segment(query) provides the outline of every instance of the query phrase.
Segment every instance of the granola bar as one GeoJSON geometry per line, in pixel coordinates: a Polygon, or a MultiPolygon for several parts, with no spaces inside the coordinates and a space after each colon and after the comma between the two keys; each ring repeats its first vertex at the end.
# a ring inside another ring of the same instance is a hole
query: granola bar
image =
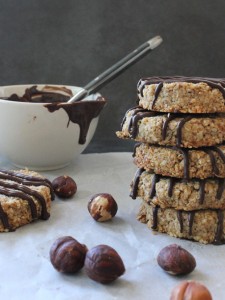
{"type": "Polygon", "coordinates": [[[151,203],[162,208],[173,208],[179,210],[186,210],[186,211],[202,209],[225,209],[225,179],[205,179],[203,180],[199,179],[187,180],[170,177],[166,177],[145,171],[144,169],[138,169],[134,178],[131,184],[131,191],[130,195],[133,199],[140,198],[149,204],[151,203]]]}
{"type": "Polygon", "coordinates": [[[215,78],[184,77],[179,76],[173,77],[154,77],[141,79],[138,84],[138,89],[139,105],[146,109],[164,112],[201,113],[225,112],[225,79],[215,78]]]}
{"type": "Polygon", "coordinates": [[[135,107],[128,110],[122,123],[122,130],[116,133],[119,138],[127,139],[129,138],[139,142],[143,142],[153,144],[194,148],[213,145],[220,144],[225,140],[225,115],[207,114],[176,114],[168,113],[168,114],[150,111],[139,107],[135,107]]]}
{"type": "Polygon", "coordinates": [[[51,202],[54,198],[53,190],[50,182],[39,174],[38,173],[26,170],[14,171],[0,169],[0,232],[5,232],[12,231],[21,226],[30,223],[35,220],[40,219],[47,220],[50,215],[51,202]]]}
{"type": "Polygon", "coordinates": [[[223,210],[202,210],[190,211],[176,210],[172,208],[166,208],[164,209],[142,201],[137,218],[140,221],[147,224],[147,226],[153,230],[163,233],[166,233],[174,237],[183,238],[193,240],[206,244],[210,243],[217,244],[224,244],[225,240],[225,217],[224,219],[225,211],[223,210]]]}
{"type": "Polygon", "coordinates": [[[164,176],[168,176],[182,178],[198,178],[202,179],[217,176],[215,177],[225,178],[225,145],[195,149],[188,149],[175,147],[171,147],[155,146],[144,143],[135,146],[134,157],[134,162],[139,168],[143,168],[147,170],[164,176]]]}

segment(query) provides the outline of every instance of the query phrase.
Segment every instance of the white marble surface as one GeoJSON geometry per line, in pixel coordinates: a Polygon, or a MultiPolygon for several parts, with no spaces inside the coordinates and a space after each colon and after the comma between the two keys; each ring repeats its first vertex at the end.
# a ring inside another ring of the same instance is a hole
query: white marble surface
{"type": "MultiPolygon", "coordinates": [[[[170,293],[173,287],[183,280],[198,280],[207,286],[215,299],[224,300],[223,273],[225,261],[225,246],[204,245],[194,242],[176,239],[163,234],[153,234],[147,227],[136,220],[136,215],[139,205],[139,200],[133,201],[129,196],[129,186],[136,169],[132,162],[132,153],[107,153],[105,154],[90,154],[80,155],[78,160],[65,169],[42,173],[51,180],[57,176],[66,174],[73,177],[78,186],[78,192],[72,199],[66,200],[55,199],[52,205],[51,218],[47,221],[38,221],[20,228],[13,232],[0,234],[0,295],[2,299],[40,300],[103,299],[107,300],[116,299],[152,299],[165,300],[170,298],[170,293]],[[49,250],[55,239],[65,235],[71,235],[81,242],[86,244],[89,248],[99,244],[106,244],[114,247],[123,259],[126,269],[126,273],[111,285],[102,285],[91,280],[86,276],[83,270],[76,275],[70,276],[58,273],[52,266],[49,260],[49,250]],[[197,262],[197,267],[190,275],[182,277],[174,277],[167,274],[157,265],[156,258],[160,250],[171,243],[176,243],[181,245],[191,252],[195,257],[197,262]],[[87,211],[87,202],[94,193],[107,192],[112,194],[116,200],[119,208],[116,216],[112,221],[105,223],[99,223],[93,220],[87,211]]],[[[13,168],[4,161],[1,161],[1,167],[13,168]]]]}

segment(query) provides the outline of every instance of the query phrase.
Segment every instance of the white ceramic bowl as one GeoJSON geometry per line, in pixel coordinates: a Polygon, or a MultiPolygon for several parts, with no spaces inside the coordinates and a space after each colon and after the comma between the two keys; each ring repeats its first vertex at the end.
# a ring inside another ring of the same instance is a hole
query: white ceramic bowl
{"type": "MultiPolygon", "coordinates": [[[[6,158],[14,165],[18,167],[26,167],[35,170],[48,170],[60,168],[67,165],[87,147],[93,136],[97,126],[99,117],[98,116],[92,119],[87,135],[85,144],[79,144],[80,127],[77,123],[70,122],[68,126],[68,115],[63,108],[51,113],[42,103],[17,102],[8,100],[1,99],[15,93],[21,97],[24,93],[25,89],[34,85],[16,85],[14,86],[4,86],[0,87],[0,156],[6,158]]],[[[75,94],[81,88],[70,86],[66,86],[75,94]]],[[[42,89],[44,85],[37,85],[37,89],[42,89]]]]}

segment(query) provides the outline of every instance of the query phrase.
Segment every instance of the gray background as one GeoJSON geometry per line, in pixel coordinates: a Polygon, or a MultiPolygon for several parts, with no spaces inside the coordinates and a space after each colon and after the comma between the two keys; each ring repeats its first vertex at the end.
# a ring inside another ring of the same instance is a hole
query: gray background
{"type": "Polygon", "coordinates": [[[219,0],[154,0],[65,0],[0,0],[0,85],[4,85],[28,83],[68,84],[83,86],[100,73],[151,37],[160,34],[164,40],[162,45],[101,90],[102,94],[108,99],[108,103],[101,115],[98,129],[87,151],[92,152],[119,151],[131,151],[133,147],[133,142],[117,140],[114,132],[119,129],[121,121],[127,109],[135,105],[136,99],[136,85],[140,77],[159,75],[174,75],[220,77],[224,77],[225,69],[225,0],[219,0]]]}

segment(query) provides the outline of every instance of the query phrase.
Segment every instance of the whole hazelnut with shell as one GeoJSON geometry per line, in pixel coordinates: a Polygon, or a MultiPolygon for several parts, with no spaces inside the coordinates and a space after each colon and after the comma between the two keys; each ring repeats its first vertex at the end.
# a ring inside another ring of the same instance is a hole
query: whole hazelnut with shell
{"type": "Polygon", "coordinates": [[[106,193],[98,193],[100,194],[95,194],[90,200],[88,203],[88,210],[91,215],[95,220],[99,222],[103,222],[111,219],[116,215],[118,208],[118,206],[114,198],[110,194],[106,193]]]}
{"type": "Polygon", "coordinates": [[[115,249],[107,245],[99,245],[94,247],[87,252],[85,260],[84,268],[88,276],[93,280],[100,283],[105,284],[111,283],[119,277],[124,274],[125,270],[124,264],[121,258],[115,249]]]}
{"type": "Polygon", "coordinates": [[[60,238],[59,238],[55,241],[51,247],[50,252],[50,260],[55,269],[60,272],[65,273],[75,273],[79,271],[84,265],[85,256],[88,249],[87,249],[86,245],[80,244],[77,240],[70,236],[65,236],[60,238]]]}
{"type": "Polygon", "coordinates": [[[195,269],[196,265],[196,261],[192,254],[180,246],[176,244],[173,244],[163,248],[159,253],[157,259],[157,261],[160,267],[167,272],[172,275],[182,275],[187,274],[191,272],[195,269]]]}
{"type": "Polygon", "coordinates": [[[56,195],[61,198],[69,198],[73,196],[76,192],[77,191],[77,187],[76,183],[70,176],[64,175],[65,176],[60,176],[54,179],[52,182],[53,189],[56,195]]]}
{"type": "Polygon", "coordinates": [[[182,282],[173,289],[171,295],[170,300],[212,300],[212,298],[211,294],[207,288],[203,285],[195,281],[185,281],[183,282],[182,282]]]}

